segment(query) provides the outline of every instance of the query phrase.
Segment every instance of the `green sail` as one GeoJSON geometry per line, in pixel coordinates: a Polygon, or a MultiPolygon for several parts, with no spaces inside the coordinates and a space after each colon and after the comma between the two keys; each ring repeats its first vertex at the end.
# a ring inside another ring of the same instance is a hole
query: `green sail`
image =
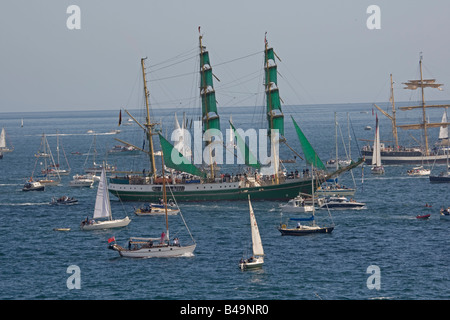
{"type": "Polygon", "coordinates": [[[204,131],[208,129],[215,129],[220,130],[220,119],[218,113],[214,87],[213,82],[213,75],[209,57],[209,53],[202,48],[200,54],[200,74],[201,78],[200,82],[200,90],[202,105],[202,118],[204,131]]]}
{"type": "Polygon", "coordinates": [[[270,133],[270,129],[278,129],[280,136],[284,136],[284,115],[281,108],[280,98],[279,93],[277,81],[277,66],[275,60],[275,54],[273,48],[268,48],[266,42],[265,57],[265,77],[266,95],[267,113],[267,117],[269,128],[269,135],[270,133]]]}
{"type": "Polygon", "coordinates": [[[159,135],[160,141],[164,159],[165,165],[170,168],[195,175],[206,179],[206,174],[194,165],[186,158],[168,141],[160,134],[159,135]]]}
{"type": "Polygon", "coordinates": [[[251,152],[248,146],[239,134],[231,122],[230,123],[236,137],[237,143],[238,146],[241,152],[244,156],[245,164],[254,168],[259,169],[261,168],[261,165],[257,159],[251,152]]]}
{"type": "Polygon", "coordinates": [[[322,170],[326,170],[325,166],[309,142],[296,122],[292,116],[291,117],[293,122],[304,154],[305,155],[305,159],[307,163],[312,165],[317,168],[322,170]]]}

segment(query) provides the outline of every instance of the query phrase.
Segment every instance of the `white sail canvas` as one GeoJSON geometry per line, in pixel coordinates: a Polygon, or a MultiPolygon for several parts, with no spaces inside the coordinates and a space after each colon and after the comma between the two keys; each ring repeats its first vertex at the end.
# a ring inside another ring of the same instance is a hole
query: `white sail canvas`
{"type": "Polygon", "coordinates": [[[376,122],[375,137],[373,149],[372,165],[379,166],[381,166],[381,147],[379,129],[378,118],[376,118],[376,122]]]}
{"type": "Polygon", "coordinates": [[[251,203],[249,198],[249,205],[251,229],[252,236],[253,250],[253,255],[256,256],[260,256],[264,255],[264,252],[260,235],[259,230],[254,213],[251,203]]]}
{"type": "Polygon", "coordinates": [[[94,219],[101,218],[111,218],[111,214],[110,203],[107,185],[105,168],[103,166],[101,176],[98,187],[95,205],[94,213],[93,217],[94,219]]]}
{"type": "Polygon", "coordinates": [[[0,134],[0,148],[6,148],[6,139],[5,130],[3,127],[0,134]]]}
{"type": "MultiPolygon", "coordinates": [[[[439,140],[448,139],[448,126],[445,125],[440,127],[439,136],[439,140]]],[[[447,123],[447,119],[446,110],[443,114],[442,118],[441,123],[447,123]]]]}

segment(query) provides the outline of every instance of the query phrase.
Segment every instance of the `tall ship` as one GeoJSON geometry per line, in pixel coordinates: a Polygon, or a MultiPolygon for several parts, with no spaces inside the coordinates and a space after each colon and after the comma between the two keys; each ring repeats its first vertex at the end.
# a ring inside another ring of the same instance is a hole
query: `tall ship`
{"type": "MultiPolygon", "coordinates": [[[[442,121],[437,123],[430,123],[427,117],[426,111],[430,108],[440,108],[444,109],[444,115],[446,114],[446,110],[450,105],[445,104],[441,105],[430,104],[426,104],[424,92],[424,88],[433,88],[441,90],[442,84],[436,83],[436,79],[423,79],[422,62],[423,58],[421,54],[419,62],[420,74],[420,80],[410,80],[404,83],[404,89],[413,90],[421,89],[421,104],[416,106],[411,106],[399,107],[398,109],[402,111],[418,110],[422,110],[422,119],[421,123],[401,125],[397,124],[392,75],[390,75],[391,86],[390,99],[392,106],[392,115],[385,111],[374,103],[374,106],[392,122],[392,133],[394,140],[393,145],[387,146],[381,142],[381,160],[384,165],[403,164],[441,163],[446,163],[447,159],[445,144],[448,146],[448,123],[446,117],[443,117],[442,121]],[[405,130],[422,130],[423,143],[419,143],[419,146],[411,147],[400,146],[398,137],[397,128],[405,130]],[[441,127],[441,132],[439,140],[433,146],[429,140],[428,129],[441,127]],[[443,137],[442,132],[447,132],[447,138],[443,137]]],[[[367,145],[362,148],[362,154],[365,158],[366,163],[372,163],[373,146],[367,145]]]]}
{"type": "MultiPolygon", "coordinates": [[[[284,115],[282,111],[278,89],[276,59],[279,59],[265,38],[264,61],[266,109],[268,128],[268,137],[271,153],[273,172],[265,174],[264,166],[253,154],[230,120],[230,127],[234,135],[235,149],[240,149],[247,167],[246,172],[230,175],[219,174],[219,169],[214,161],[206,161],[208,157],[203,156],[203,165],[196,165],[189,154],[184,154],[163,136],[154,121],[150,116],[149,107],[149,94],[146,77],[145,57],[141,61],[146,110],[145,124],[141,124],[126,110],[128,114],[145,132],[147,150],[140,148],[127,142],[115,139],[123,143],[149,154],[149,170],[146,174],[114,175],[110,177],[109,192],[123,201],[137,201],[154,202],[163,197],[163,183],[162,174],[167,175],[166,191],[180,201],[247,200],[249,196],[254,200],[285,200],[293,198],[300,193],[311,193],[312,180],[310,175],[303,174],[287,177],[282,172],[276,146],[280,144],[286,145],[295,152],[288,144],[284,136],[284,115]],[[156,172],[155,155],[162,156],[167,169],[163,172],[156,172]],[[161,151],[156,152],[157,146],[154,140],[155,135],[159,138],[161,151]]],[[[203,155],[208,153],[211,160],[217,150],[213,147],[218,142],[206,134],[212,130],[220,130],[220,118],[216,102],[214,83],[216,77],[213,73],[209,53],[203,43],[203,37],[199,27],[200,92],[202,115],[201,121],[204,146],[203,155]]],[[[312,148],[302,150],[308,163],[310,160],[318,170],[314,172],[315,180],[323,181],[336,176],[357,166],[364,161],[361,159],[344,168],[331,173],[326,172],[326,168],[317,156],[312,148]]],[[[292,117],[300,142],[303,136],[294,119],[292,117]]]]}

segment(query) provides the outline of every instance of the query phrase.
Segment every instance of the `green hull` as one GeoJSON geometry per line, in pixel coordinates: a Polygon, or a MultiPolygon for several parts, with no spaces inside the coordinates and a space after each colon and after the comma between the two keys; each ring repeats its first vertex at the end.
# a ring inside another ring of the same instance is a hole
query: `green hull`
{"type": "MultiPolygon", "coordinates": [[[[293,180],[293,182],[286,182],[276,185],[261,186],[245,188],[233,188],[216,190],[198,190],[172,191],[177,202],[196,201],[218,201],[225,200],[229,201],[240,200],[248,200],[248,194],[254,200],[288,200],[298,196],[299,192],[311,194],[311,186],[312,182],[309,180],[293,180]]],[[[132,201],[155,202],[162,198],[162,191],[158,192],[156,191],[112,190],[110,186],[109,192],[113,195],[119,198],[123,201],[132,201]]],[[[198,184],[199,189],[205,185],[198,184]]],[[[136,189],[139,189],[140,185],[136,185],[136,189]]],[[[220,186],[220,182],[216,185],[220,186]]]]}

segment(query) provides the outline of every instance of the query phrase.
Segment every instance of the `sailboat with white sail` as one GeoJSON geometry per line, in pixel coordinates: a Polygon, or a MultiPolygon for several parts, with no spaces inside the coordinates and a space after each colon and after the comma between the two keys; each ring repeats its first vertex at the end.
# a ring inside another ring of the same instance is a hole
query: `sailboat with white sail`
{"type": "Polygon", "coordinates": [[[373,149],[372,164],[373,167],[371,169],[372,174],[384,174],[385,172],[383,165],[382,167],[381,158],[381,147],[380,136],[379,127],[378,116],[376,116],[376,122],[375,137],[373,149]]]}
{"type": "Polygon", "coordinates": [[[7,138],[6,132],[4,128],[2,128],[0,135],[0,154],[8,153],[14,151],[14,148],[11,143],[8,147],[7,142],[6,136],[7,138]]]}
{"type": "Polygon", "coordinates": [[[112,217],[111,207],[109,195],[107,187],[107,182],[106,173],[104,167],[103,167],[98,187],[93,218],[91,219],[87,218],[81,222],[80,227],[83,230],[95,230],[116,228],[123,227],[127,226],[131,221],[128,216],[122,219],[117,219],[113,220],[112,217]],[[95,220],[97,219],[108,219],[106,220],[95,220]]]}
{"type": "Polygon", "coordinates": [[[251,230],[252,244],[252,250],[253,254],[250,258],[246,259],[241,259],[239,263],[239,268],[242,270],[260,268],[264,263],[264,252],[263,248],[260,234],[256,219],[250,199],[250,195],[248,195],[249,210],[251,230]]]}

